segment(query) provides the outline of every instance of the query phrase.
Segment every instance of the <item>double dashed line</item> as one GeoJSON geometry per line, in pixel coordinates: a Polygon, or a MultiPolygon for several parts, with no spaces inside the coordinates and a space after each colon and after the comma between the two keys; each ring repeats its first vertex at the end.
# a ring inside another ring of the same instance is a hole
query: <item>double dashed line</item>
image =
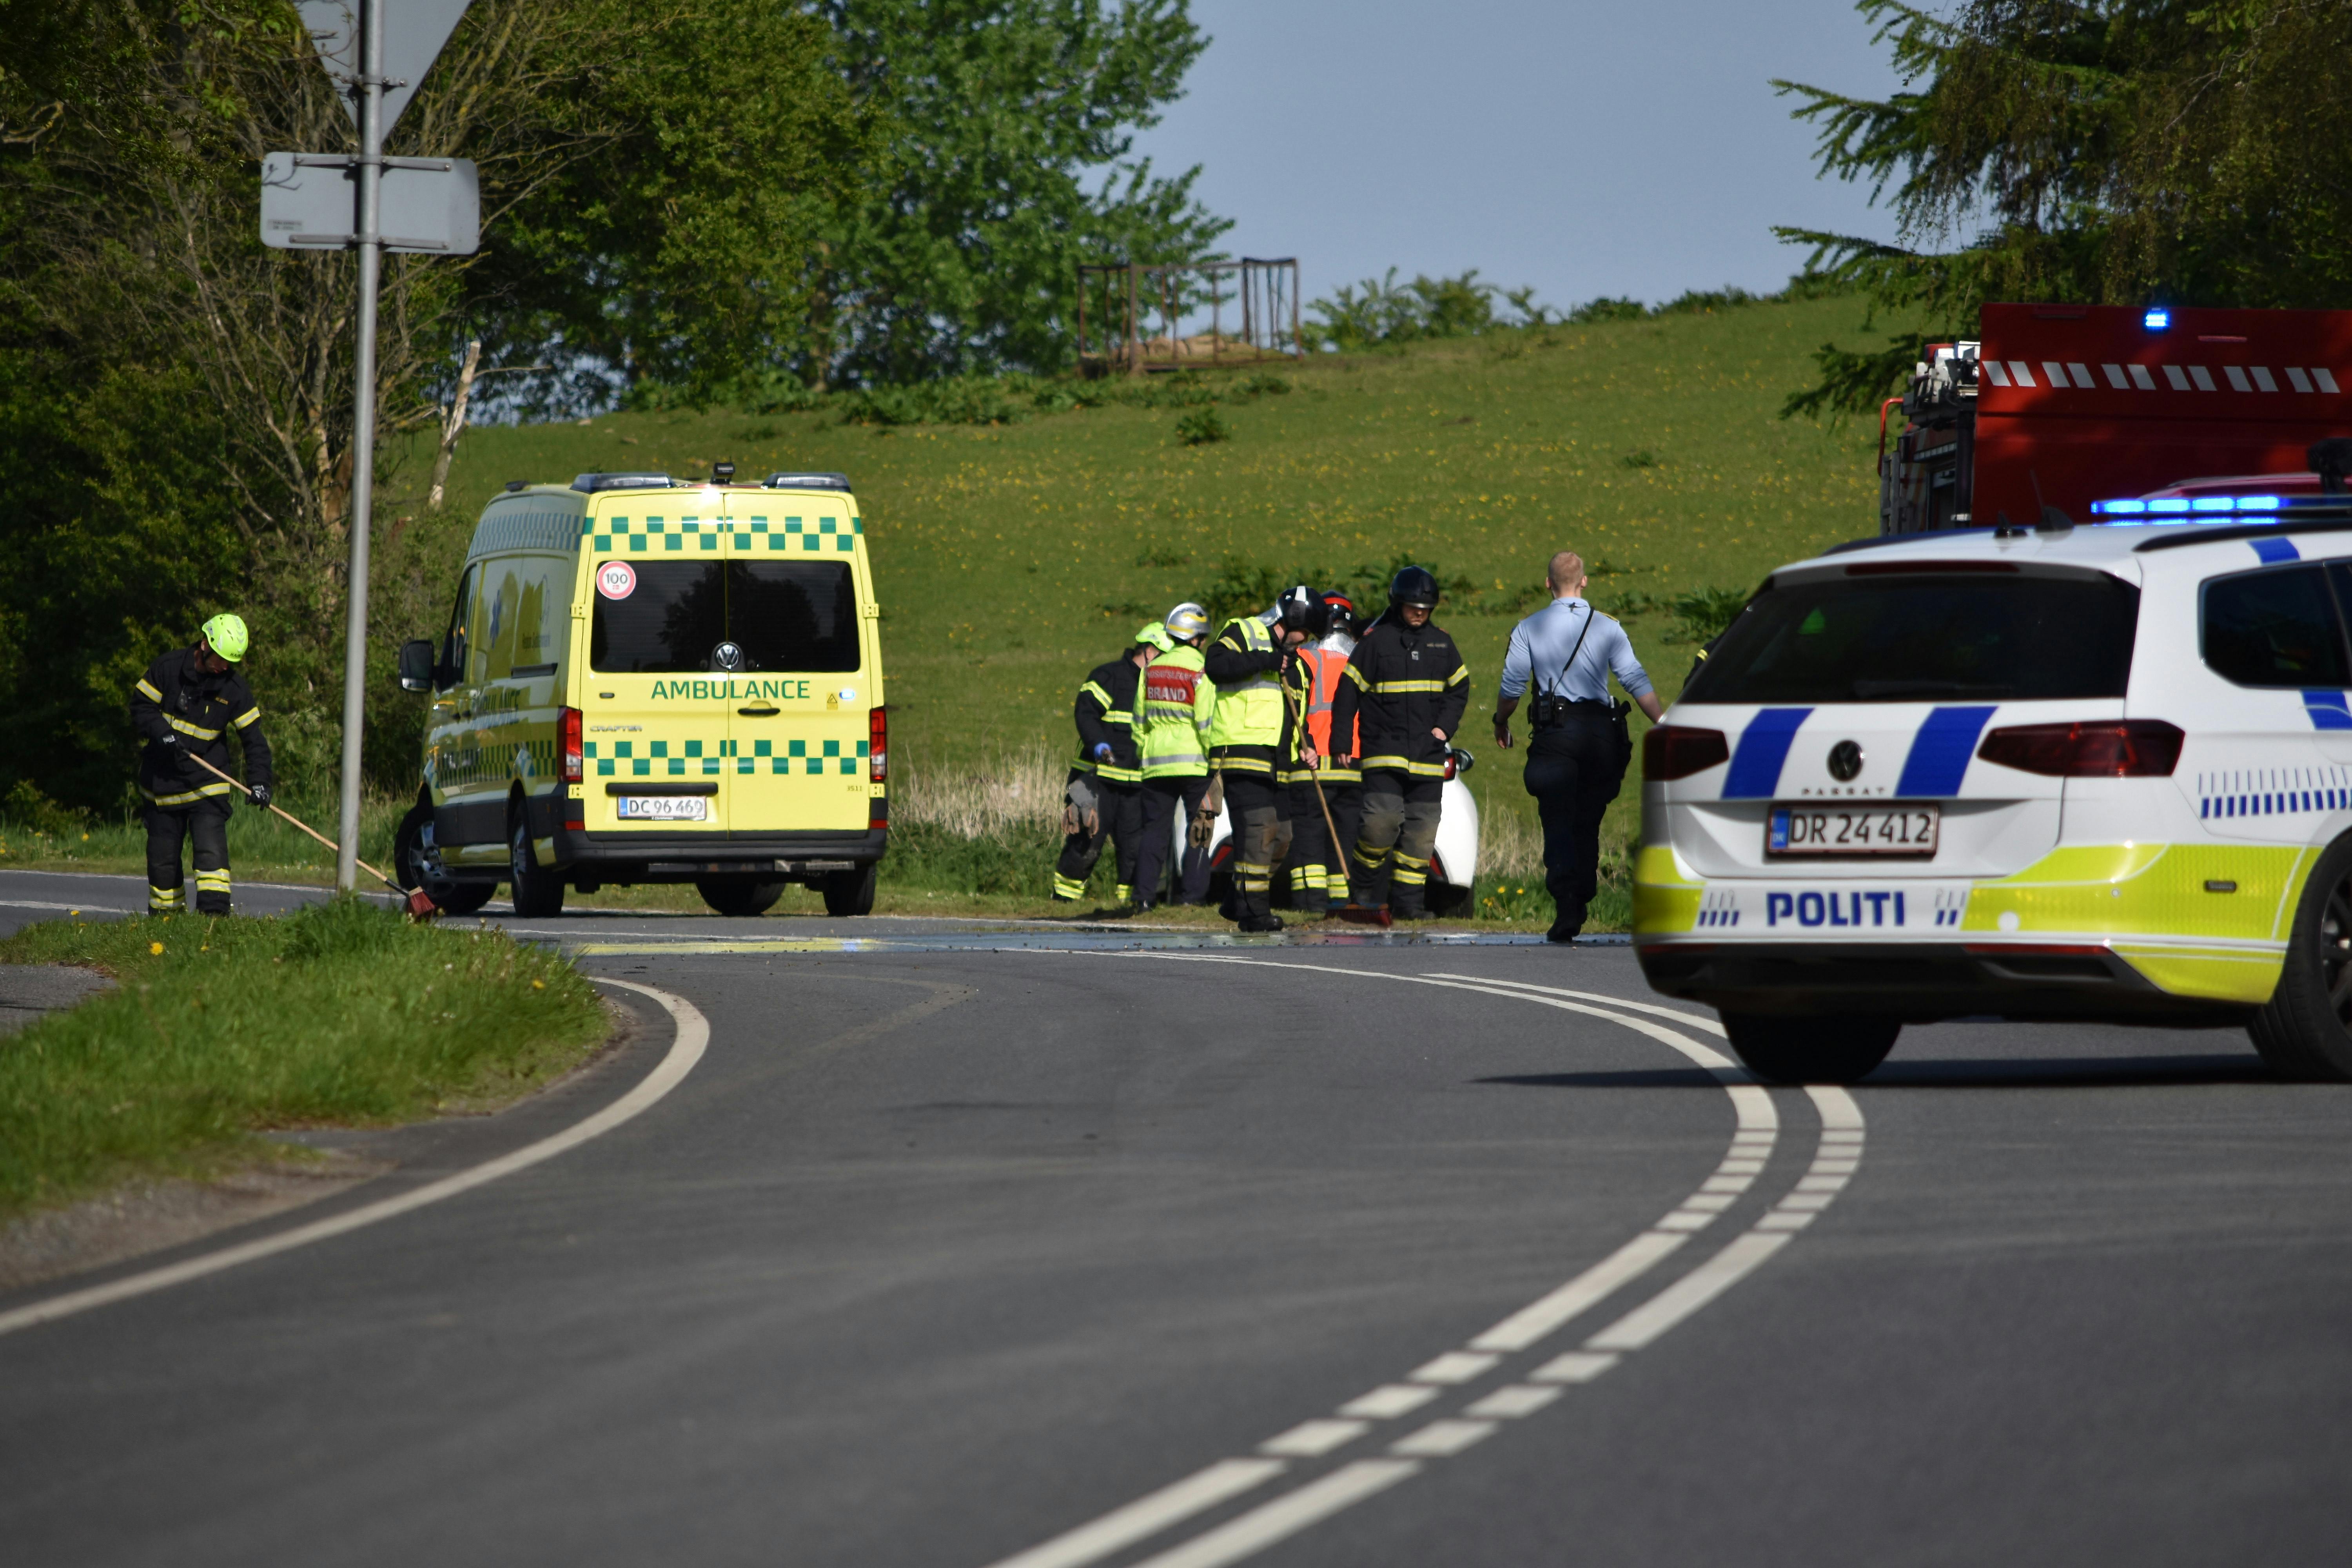
{"type": "Polygon", "coordinates": [[[1086,1568],[1366,1440],[1377,1441],[1404,1419],[1507,1373],[1500,1384],[1389,1441],[1380,1456],[1355,1458],[1136,1564],[1136,1568],[1218,1568],[1245,1558],[1465,1451],[1603,1375],[1717,1299],[1777,1254],[1835,1200],[1857,1171],[1864,1149],[1864,1118],[1851,1096],[1834,1086],[1805,1089],[1822,1127],[1814,1159],[1798,1183],[1743,1233],[1696,1268],[1585,1339],[1580,1347],[1513,1372],[1513,1359],[1535,1360],[1536,1347],[1683,1248],[1754,1187],[1780,1137],[1780,1117],[1770,1094],[1722,1053],[1653,1018],[1721,1035],[1719,1026],[1678,1010],[1588,992],[1456,974],[1387,975],[1339,966],[1206,955],[1157,953],[1124,955],[1328,972],[1481,992],[1607,1019],[1665,1043],[1717,1079],[1733,1102],[1738,1122],[1730,1147],[1714,1172],[1683,1202],[1609,1257],[1454,1350],[1263,1442],[1249,1457],[1227,1458],[1053,1539],[995,1563],[992,1568],[1086,1568]]]}

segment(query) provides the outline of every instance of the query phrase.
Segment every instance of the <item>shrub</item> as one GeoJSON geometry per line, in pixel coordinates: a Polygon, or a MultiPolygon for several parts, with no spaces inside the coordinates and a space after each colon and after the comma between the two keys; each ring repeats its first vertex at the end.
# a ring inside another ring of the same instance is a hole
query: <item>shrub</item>
{"type": "Polygon", "coordinates": [[[1197,446],[1224,441],[1231,437],[1232,432],[1213,406],[1203,406],[1180,419],[1176,426],[1177,436],[1187,446],[1197,446]]]}

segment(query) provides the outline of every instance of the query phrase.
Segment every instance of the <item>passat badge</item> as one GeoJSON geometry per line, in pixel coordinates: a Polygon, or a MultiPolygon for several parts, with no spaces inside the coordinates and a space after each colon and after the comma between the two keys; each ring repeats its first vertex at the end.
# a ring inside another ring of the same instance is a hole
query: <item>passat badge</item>
{"type": "Polygon", "coordinates": [[[1844,740],[1836,743],[1829,752],[1827,765],[1832,775],[1841,783],[1850,782],[1859,774],[1864,765],[1864,752],[1858,743],[1851,740],[1844,740]]]}

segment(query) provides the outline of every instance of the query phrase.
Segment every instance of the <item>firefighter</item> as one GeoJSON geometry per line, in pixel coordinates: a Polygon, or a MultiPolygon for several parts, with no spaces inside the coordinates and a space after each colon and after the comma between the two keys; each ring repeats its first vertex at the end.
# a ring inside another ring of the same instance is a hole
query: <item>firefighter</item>
{"type": "Polygon", "coordinates": [[[1270,910],[1272,868],[1287,852],[1290,835],[1278,775],[1295,763],[1298,738],[1282,681],[1292,653],[1307,640],[1320,606],[1312,591],[1302,586],[1286,592],[1278,605],[1265,616],[1248,615],[1230,619],[1204,654],[1204,668],[1218,689],[1210,736],[1211,762],[1223,786],[1233,842],[1231,915],[1244,933],[1278,932],[1285,923],[1270,910]]]}
{"type": "Polygon", "coordinates": [[[1118,658],[1095,668],[1078,689],[1073,710],[1080,745],[1067,782],[1064,822],[1066,837],[1055,868],[1053,898],[1063,902],[1079,900],[1107,837],[1113,845],[1117,878],[1116,902],[1130,903],[1141,837],[1140,764],[1133,729],[1139,707],[1137,689],[1142,668],[1154,652],[1172,647],[1160,622],[1147,622],[1118,658]]]}
{"type": "Polygon", "coordinates": [[[273,777],[271,752],[261,730],[259,709],[235,668],[248,650],[248,629],[237,616],[224,613],[206,620],[194,647],[157,658],[135,686],[128,706],[133,729],[146,742],[138,765],[138,786],[143,798],[151,913],[170,914],[184,910],[182,846],[192,837],[197,889],[194,908],[204,915],[228,915],[232,902],[226,826],[236,785],[203,769],[194,757],[226,770],[230,760],[224,731],[235,729],[244,752],[245,793],[257,806],[269,805],[273,777]]]}
{"type": "Polygon", "coordinates": [[[1350,911],[1366,916],[1386,905],[1399,920],[1423,918],[1429,865],[1437,833],[1449,743],[1466,710],[1469,676],[1452,637],[1430,619],[1440,595],[1434,575],[1420,566],[1406,566],[1391,581],[1389,608],[1369,627],[1351,653],[1333,705],[1331,722],[1335,735],[1358,734],[1361,754],[1337,759],[1362,768],[1362,820],[1350,857],[1350,911]]]}
{"type": "Polygon", "coordinates": [[[1552,557],[1546,574],[1553,603],[1518,624],[1511,635],[1499,687],[1493,732],[1498,747],[1511,747],[1510,719],[1529,685],[1536,686],[1524,786],[1536,799],[1543,829],[1547,885],[1556,906],[1548,941],[1567,944],[1579,933],[1598,883],[1599,832],[1605,811],[1618,793],[1632,754],[1607,686],[1612,675],[1654,723],[1663,708],[1622,626],[1585,601],[1586,570],[1579,555],[1564,550],[1552,557]]]}
{"type": "Polygon", "coordinates": [[[1354,766],[1341,767],[1334,752],[1352,757],[1360,751],[1352,732],[1335,744],[1331,733],[1331,709],[1348,658],[1356,645],[1354,605],[1345,594],[1331,591],[1323,595],[1323,637],[1299,650],[1299,673],[1311,748],[1316,756],[1311,781],[1303,773],[1292,792],[1292,816],[1315,840],[1314,857],[1304,847],[1294,847],[1291,875],[1295,903],[1304,897],[1302,907],[1323,912],[1333,897],[1344,900],[1348,895],[1346,857],[1358,834],[1361,815],[1361,771],[1354,766]],[[1331,820],[1327,829],[1322,814],[1328,809],[1331,820]]]}
{"type": "Polygon", "coordinates": [[[1207,736],[1217,698],[1216,689],[1202,673],[1202,656],[1196,644],[1206,616],[1195,606],[1181,605],[1168,618],[1153,645],[1156,654],[1142,668],[1137,691],[1137,740],[1140,777],[1139,853],[1135,872],[1135,909],[1149,910],[1162,899],[1162,881],[1170,863],[1176,822],[1188,821],[1208,791],[1207,736]],[[1189,608],[1194,619],[1182,618],[1189,608]]]}
{"type": "MultiPolygon", "coordinates": [[[[1177,879],[1171,901],[1190,906],[1206,903],[1211,876],[1210,847],[1203,835],[1197,845],[1189,834],[1177,860],[1177,879]]],[[[1198,651],[1209,632],[1208,616],[1202,605],[1189,601],[1173,607],[1164,621],[1171,640],[1198,651]]],[[[1177,821],[1189,823],[1200,818],[1211,781],[1205,770],[1196,777],[1185,778],[1177,821]]],[[[1197,707],[1204,726],[1213,705],[1214,686],[1202,676],[1201,683],[1207,696],[1197,707]]],[[[1213,821],[1218,808],[1212,806],[1205,815],[1213,821]]]]}

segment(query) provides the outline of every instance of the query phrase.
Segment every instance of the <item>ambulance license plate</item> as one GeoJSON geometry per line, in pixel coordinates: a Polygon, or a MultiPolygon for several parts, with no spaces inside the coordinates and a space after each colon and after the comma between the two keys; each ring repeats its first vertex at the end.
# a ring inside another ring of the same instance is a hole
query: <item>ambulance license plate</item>
{"type": "Polygon", "coordinates": [[[619,796],[619,816],[623,819],[666,821],[708,821],[709,799],[703,796],[619,796]]]}
{"type": "Polygon", "coordinates": [[[1766,848],[1768,858],[1905,857],[1931,858],[1937,853],[1941,805],[1932,804],[1876,806],[1773,805],[1769,818],[1766,848]]]}

